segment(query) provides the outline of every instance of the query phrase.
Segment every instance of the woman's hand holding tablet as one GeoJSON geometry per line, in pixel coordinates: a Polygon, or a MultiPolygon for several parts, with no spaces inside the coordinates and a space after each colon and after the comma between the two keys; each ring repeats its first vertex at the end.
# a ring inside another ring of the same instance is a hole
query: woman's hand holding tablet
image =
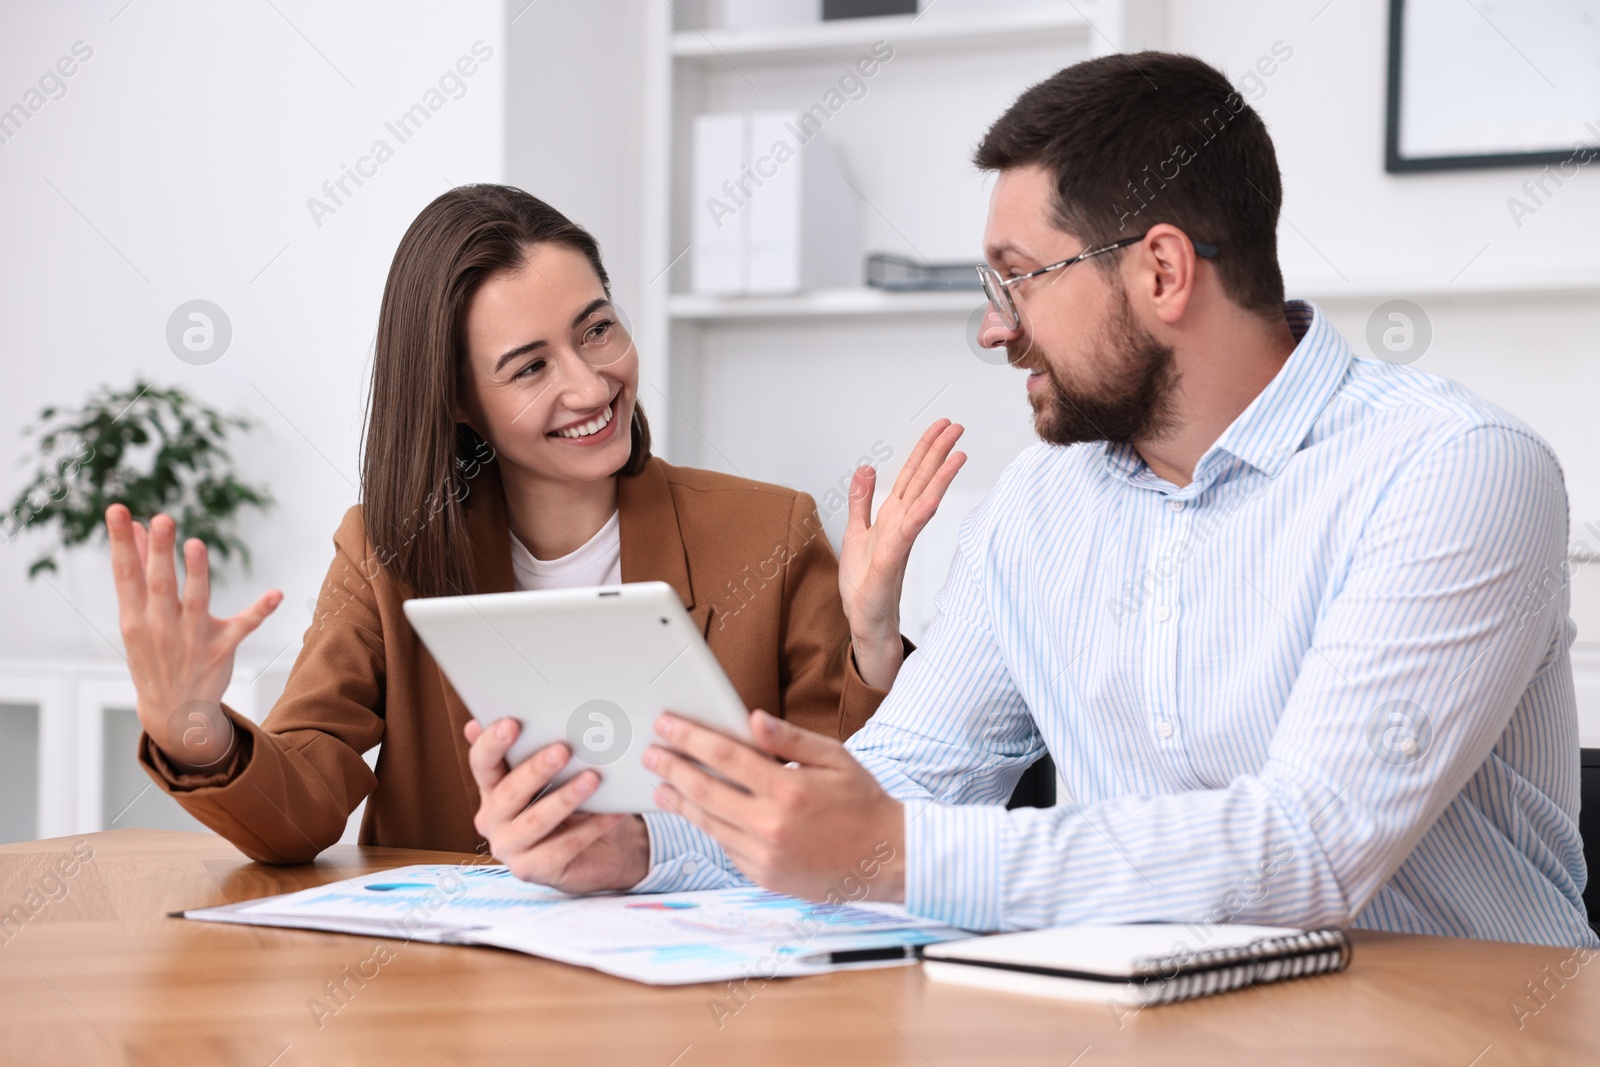
{"type": "Polygon", "coordinates": [[[599,774],[591,767],[540,797],[541,793],[569,762],[572,754],[566,743],[557,741],[538,750],[514,768],[507,768],[506,756],[520,732],[519,723],[507,717],[485,730],[476,720],[467,723],[464,733],[470,745],[469,762],[482,799],[473,824],[489,843],[492,854],[520,878],[572,893],[627,889],[648,874],[649,842],[643,819],[637,815],[589,813],[577,810],[599,785],[599,774]]]}

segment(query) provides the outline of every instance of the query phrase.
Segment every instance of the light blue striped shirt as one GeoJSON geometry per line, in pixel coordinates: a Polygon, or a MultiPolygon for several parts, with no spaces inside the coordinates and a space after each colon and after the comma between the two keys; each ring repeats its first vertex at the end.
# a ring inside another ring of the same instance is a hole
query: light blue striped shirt
{"type": "MultiPolygon", "coordinates": [[[[1565,561],[1568,518],[1561,468],[1546,444],[1527,427],[1447,379],[1357,357],[1313,305],[1291,301],[1285,311],[1299,343],[1278,375],[1198,461],[1192,482],[1181,489],[1154,474],[1127,445],[1033,446],[1012,463],[964,526],[934,622],[880,709],[848,747],[906,807],[907,907],[975,931],[1155,920],[1338,926],[1567,945],[1597,945],[1580,900],[1586,875],[1578,829],[1579,755],[1565,561]],[[1020,773],[1048,750],[1070,795],[1052,809],[1004,809],[1020,773]]],[[[639,890],[712,886],[743,880],[710,839],[676,816],[649,815],[653,867],[639,890]]]]}

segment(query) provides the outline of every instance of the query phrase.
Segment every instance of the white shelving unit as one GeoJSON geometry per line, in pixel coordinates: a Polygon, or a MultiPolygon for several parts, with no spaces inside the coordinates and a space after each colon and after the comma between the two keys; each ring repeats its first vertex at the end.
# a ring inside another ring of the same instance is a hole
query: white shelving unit
{"type": "Polygon", "coordinates": [[[669,316],[676,321],[711,321],[729,319],[789,318],[819,316],[862,316],[946,313],[968,314],[985,301],[982,291],[891,292],[866,287],[818,290],[794,295],[762,297],[720,297],[691,294],[674,294],[669,301],[669,316]]]}
{"type": "MultiPolygon", "coordinates": [[[[967,315],[985,302],[981,291],[894,292],[865,287],[826,289],[788,295],[751,297],[722,297],[685,293],[673,294],[668,301],[668,316],[672,321],[698,321],[806,318],[820,316],[880,316],[942,314],[967,315]]],[[[1401,294],[1414,298],[1441,299],[1471,299],[1489,295],[1504,297],[1535,296],[1600,295],[1600,279],[1569,276],[1544,282],[1530,277],[1513,286],[1498,284],[1441,283],[1428,285],[1361,279],[1293,289],[1289,296],[1319,303],[1345,301],[1375,302],[1401,294]]]]}
{"type": "MultiPolygon", "coordinates": [[[[644,403],[652,413],[659,452],[680,463],[721,466],[708,372],[735,337],[743,357],[758,361],[807,331],[836,352],[842,325],[857,335],[842,344],[872,350],[918,321],[917,344],[939,331],[952,336],[983,299],[978,292],[893,293],[861,287],[748,298],[710,297],[688,292],[692,204],[687,204],[691,121],[698,112],[810,106],[853,59],[885,40],[896,54],[870,84],[869,96],[846,107],[826,130],[863,195],[868,249],[951,261],[977,257],[982,181],[969,173],[956,181],[949,168],[964,161],[985,125],[1022,88],[1060,67],[1092,55],[1162,46],[1165,0],[1079,0],[1075,3],[997,0],[981,9],[935,1],[920,14],[734,30],[716,25],[717,0],[655,0],[647,5],[643,101],[642,257],[654,276],[645,287],[634,320],[643,355],[644,403]],[[887,113],[911,118],[894,123],[879,121],[887,113]]],[[[1460,299],[1600,293],[1600,277],[1550,276],[1481,284],[1470,274],[1456,279],[1353,277],[1297,286],[1291,294],[1336,306],[1391,298],[1460,299]]]]}
{"type": "Polygon", "coordinates": [[[671,50],[676,58],[715,64],[738,58],[763,63],[792,63],[823,58],[850,58],[879,39],[893,39],[895,46],[917,51],[998,49],[1052,39],[1065,43],[1086,41],[1093,28],[1083,9],[1070,5],[1005,7],[998,3],[992,12],[963,11],[950,17],[933,7],[915,16],[894,16],[838,20],[790,26],[745,29],[701,28],[681,29],[671,35],[671,50]]]}
{"type": "MultiPolygon", "coordinates": [[[[123,747],[108,752],[108,724],[119,739],[138,735],[133,719],[136,696],[127,665],[119,660],[86,658],[51,660],[0,660],[0,704],[33,708],[37,717],[37,825],[30,837],[49,838],[142,824],[141,817],[171,829],[191,821],[135,767],[133,750],[123,747]],[[126,782],[123,795],[108,793],[108,781],[126,782]]],[[[261,721],[284,687],[289,663],[240,661],[223,700],[252,721],[261,721]]]]}
{"type": "Polygon", "coordinates": [[[729,29],[715,25],[715,0],[659,2],[646,7],[641,254],[661,271],[646,285],[633,319],[642,359],[643,400],[651,415],[659,452],[680,463],[716,466],[717,455],[706,448],[700,358],[716,344],[724,325],[789,334],[808,320],[821,326],[846,319],[872,332],[910,316],[934,316],[951,331],[982,302],[981,292],[891,293],[864,287],[745,299],[704,297],[687,292],[692,249],[687,195],[692,117],[701,112],[811,106],[853,61],[882,40],[894,47],[894,57],[868,85],[868,96],[845,107],[827,130],[863,196],[868,248],[938,260],[976,259],[984,194],[970,171],[951,177],[985,124],[1026,84],[1087,56],[1157,43],[1163,0],[1083,0],[1077,4],[998,1],[979,11],[969,5],[929,6],[917,15],[854,19],[776,27],[729,29]],[[922,188],[916,176],[936,167],[942,188],[925,188],[926,200],[907,213],[900,189],[922,188]],[[913,129],[884,116],[920,113],[930,121],[913,129]],[[956,213],[932,205],[953,189],[962,202],[956,213]]]}
{"type": "MultiPolygon", "coordinates": [[[[1016,441],[996,440],[995,453],[1014,454],[1028,437],[1020,382],[971,355],[961,330],[984,301],[981,290],[894,293],[860,286],[745,299],[689,293],[691,210],[688,198],[692,119],[699,113],[811,107],[854,61],[883,40],[894,49],[861,96],[838,110],[824,127],[862,201],[867,252],[902,253],[935,263],[977,260],[988,188],[966,162],[981,131],[1028,85],[1091,55],[1158,46],[1164,0],[1082,0],[1078,2],[932,6],[920,14],[746,30],[718,28],[708,14],[714,3],[650,3],[646,24],[641,251],[646,263],[663,265],[643,291],[633,326],[640,343],[642,392],[660,453],[680,464],[730,469],[732,451],[750,476],[804,488],[816,497],[832,536],[844,519],[825,494],[870,442],[890,441],[897,450],[885,477],[892,477],[924,422],[945,414],[1008,429],[1016,441]],[[944,401],[986,397],[991,410],[974,418],[944,401]],[[920,378],[929,396],[890,396],[920,378]],[[811,435],[806,448],[793,446],[799,434],[811,435]]],[[[913,554],[902,610],[902,628],[919,638],[954,545],[954,530],[999,470],[971,462],[913,554]]]]}

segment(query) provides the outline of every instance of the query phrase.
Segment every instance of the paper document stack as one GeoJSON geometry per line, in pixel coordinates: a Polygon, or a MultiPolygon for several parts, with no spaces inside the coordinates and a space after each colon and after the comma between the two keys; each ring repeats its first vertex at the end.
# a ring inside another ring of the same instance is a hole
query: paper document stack
{"type": "Polygon", "coordinates": [[[768,978],[914,963],[916,946],[969,936],[958,929],[920,919],[895,906],[867,902],[813,903],[754,888],[664,894],[572,896],[518,880],[503,866],[414,865],[273,897],[173,914],[195,920],[310,929],[441,943],[496,946],[585,967],[650,984],[682,984],[759,976],[768,978]]]}

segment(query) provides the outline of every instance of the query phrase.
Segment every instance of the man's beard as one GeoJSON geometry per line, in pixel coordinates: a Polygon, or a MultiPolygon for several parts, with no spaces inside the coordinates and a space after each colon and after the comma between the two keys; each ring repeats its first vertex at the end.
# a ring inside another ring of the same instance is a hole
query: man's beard
{"type": "Polygon", "coordinates": [[[1101,441],[1127,444],[1159,438],[1172,425],[1172,399],[1177,380],[1172,347],[1163,345],[1135,321],[1125,289],[1119,286],[1117,307],[1099,337],[1095,349],[1105,354],[1105,373],[1098,388],[1070,379],[1040,351],[1037,365],[1047,379],[1046,388],[1029,393],[1037,434],[1046,442],[1061,445],[1101,441]]]}

